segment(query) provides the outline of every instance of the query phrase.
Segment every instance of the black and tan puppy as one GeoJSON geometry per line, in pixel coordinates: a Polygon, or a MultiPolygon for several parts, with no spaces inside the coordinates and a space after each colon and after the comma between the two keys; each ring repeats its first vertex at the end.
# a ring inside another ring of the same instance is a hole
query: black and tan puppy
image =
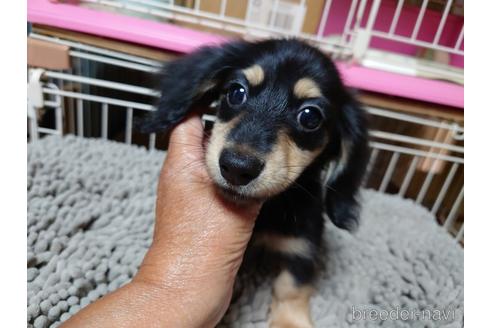
{"type": "Polygon", "coordinates": [[[165,68],[161,87],[162,95],[156,112],[142,128],[148,132],[165,131],[180,122],[191,108],[197,105],[207,105],[219,99],[216,114],[217,118],[206,149],[206,163],[210,176],[225,197],[237,202],[259,199],[266,200],[258,217],[254,234],[254,245],[261,245],[283,259],[284,266],[273,286],[274,300],[271,308],[270,323],[271,327],[310,327],[309,300],[315,275],[315,263],[320,249],[324,223],[323,212],[340,228],[350,229],[356,226],[358,218],[358,206],[356,197],[367,163],[367,134],[364,116],[357,103],[345,88],[332,61],[320,51],[300,41],[292,40],[270,40],[254,43],[240,41],[217,47],[206,47],[168,64],[165,68]],[[326,169],[328,176],[322,181],[322,174],[326,169]]]}

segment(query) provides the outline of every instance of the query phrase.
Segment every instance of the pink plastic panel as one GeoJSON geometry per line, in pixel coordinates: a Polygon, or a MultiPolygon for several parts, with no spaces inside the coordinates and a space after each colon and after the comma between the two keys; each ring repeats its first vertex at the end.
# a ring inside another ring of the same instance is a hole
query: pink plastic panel
{"type": "MultiPolygon", "coordinates": [[[[208,44],[218,44],[228,41],[223,37],[179,27],[170,24],[160,23],[112,13],[97,11],[69,4],[54,4],[46,0],[28,0],[28,20],[32,23],[36,23],[115,39],[182,53],[187,53],[201,46],[208,44]]],[[[464,107],[464,96],[463,87],[455,84],[441,81],[435,81],[365,68],[355,65],[350,66],[344,63],[337,63],[347,85],[355,88],[407,98],[431,102],[460,108],[464,107]]]]}
{"type": "Polygon", "coordinates": [[[337,63],[337,66],[344,80],[345,84],[355,88],[407,98],[415,99],[434,103],[463,108],[464,106],[464,91],[463,86],[451,83],[441,81],[425,79],[362,67],[357,65],[352,65],[345,63],[337,63]]]}
{"type": "Polygon", "coordinates": [[[216,44],[226,41],[226,38],[202,32],[181,28],[175,25],[157,22],[85,8],[75,5],[59,3],[52,3],[47,0],[28,0],[28,20],[31,22],[91,34],[168,50],[185,53],[205,44],[216,44]]]}

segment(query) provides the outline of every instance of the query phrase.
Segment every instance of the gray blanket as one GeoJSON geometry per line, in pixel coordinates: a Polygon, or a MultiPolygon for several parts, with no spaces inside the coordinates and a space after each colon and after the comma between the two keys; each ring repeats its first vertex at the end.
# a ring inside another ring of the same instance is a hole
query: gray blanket
{"type": "MultiPolygon", "coordinates": [[[[144,149],[119,143],[70,137],[48,137],[28,146],[28,219],[27,271],[28,297],[27,325],[37,327],[56,327],[83,307],[122,285],[131,279],[151,242],[156,181],[165,154],[159,151],[149,152],[144,149]]],[[[463,249],[439,226],[427,210],[411,201],[365,189],[361,194],[362,211],[360,228],[354,235],[342,231],[327,222],[325,267],[317,284],[317,291],[311,303],[312,314],[317,327],[461,327],[463,320],[463,249]]],[[[244,282],[242,295],[232,304],[221,325],[227,327],[265,327],[271,296],[269,279],[253,279],[244,282]]]]}

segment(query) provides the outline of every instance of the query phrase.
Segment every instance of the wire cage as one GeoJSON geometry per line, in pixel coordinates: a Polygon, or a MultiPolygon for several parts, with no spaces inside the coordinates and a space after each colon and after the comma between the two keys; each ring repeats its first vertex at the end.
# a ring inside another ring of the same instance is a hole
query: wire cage
{"type": "MultiPolygon", "coordinates": [[[[245,9],[239,13],[231,11],[231,0],[215,1],[215,8],[203,7],[207,0],[183,1],[113,1],[82,0],[80,6],[96,6],[105,10],[109,8],[149,19],[163,19],[174,24],[197,25],[253,37],[293,35],[314,42],[327,51],[347,61],[352,60],[372,68],[393,70],[402,74],[419,75],[462,83],[463,36],[462,5],[459,1],[356,1],[321,1],[320,15],[308,32],[307,22],[312,5],[311,1],[270,1],[270,9],[262,11],[265,17],[259,17],[251,7],[263,4],[267,1],[240,1],[245,9]],[[434,19],[434,36],[424,36],[420,30],[428,28],[427,17],[434,19]],[[337,31],[331,22],[340,10],[339,5],[346,11],[337,31]],[[415,19],[411,30],[404,30],[404,20],[415,19]],[[425,49],[434,50],[433,56],[419,57],[425,49]],[[433,69],[432,73],[422,73],[423,62],[433,69]],[[292,20],[288,14],[302,15],[292,20]],[[429,8],[439,15],[429,14],[429,8]],[[289,9],[291,4],[296,10],[289,9]]],[[[63,70],[30,67],[28,82],[28,137],[31,143],[46,135],[76,134],[81,137],[101,138],[145,146],[150,150],[166,148],[165,136],[152,134],[144,135],[133,129],[134,120],[151,110],[159,93],[153,89],[156,74],[161,68],[161,61],[34,31],[29,36],[34,39],[69,47],[70,68],[63,70]]],[[[463,121],[455,116],[441,116],[429,111],[411,113],[380,105],[365,105],[370,118],[371,154],[364,186],[410,199],[428,208],[436,217],[439,223],[460,243],[464,242],[464,186],[463,178],[464,156],[464,134],[463,121]]],[[[205,120],[213,120],[213,115],[206,115],[205,120]]]]}
{"type": "Polygon", "coordinates": [[[296,37],[312,42],[335,57],[354,58],[359,63],[365,66],[409,75],[443,79],[463,84],[464,26],[463,12],[464,0],[346,0],[342,1],[298,0],[167,0],[160,1],[150,0],[82,0],[81,5],[102,10],[117,10],[126,14],[180,25],[250,38],[277,37],[296,37]]]}

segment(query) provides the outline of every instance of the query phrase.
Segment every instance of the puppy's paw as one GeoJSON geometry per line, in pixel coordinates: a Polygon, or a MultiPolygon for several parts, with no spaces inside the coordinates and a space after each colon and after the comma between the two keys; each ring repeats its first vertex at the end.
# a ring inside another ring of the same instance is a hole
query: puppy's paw
{"type": "Polygon", "coordinates": [[[294,280],[290,273],[283,271],[275,281],[273,291],[273,300],[271,305],[269,323],[270,328],[310,328],[314,327],[311,319],[310,308],[310,299],[313,289],[309,286],[297,286],[294,282],[294,280]]]}
{"type": "Polygon", "coordinates": [[[269,321],[269,328],[310,328],[314,327],[311,318],[308,304],[304,301],[302,302],[298,300],[280,301],[274,300],[271,307],[271,311],[269,321]]]}

